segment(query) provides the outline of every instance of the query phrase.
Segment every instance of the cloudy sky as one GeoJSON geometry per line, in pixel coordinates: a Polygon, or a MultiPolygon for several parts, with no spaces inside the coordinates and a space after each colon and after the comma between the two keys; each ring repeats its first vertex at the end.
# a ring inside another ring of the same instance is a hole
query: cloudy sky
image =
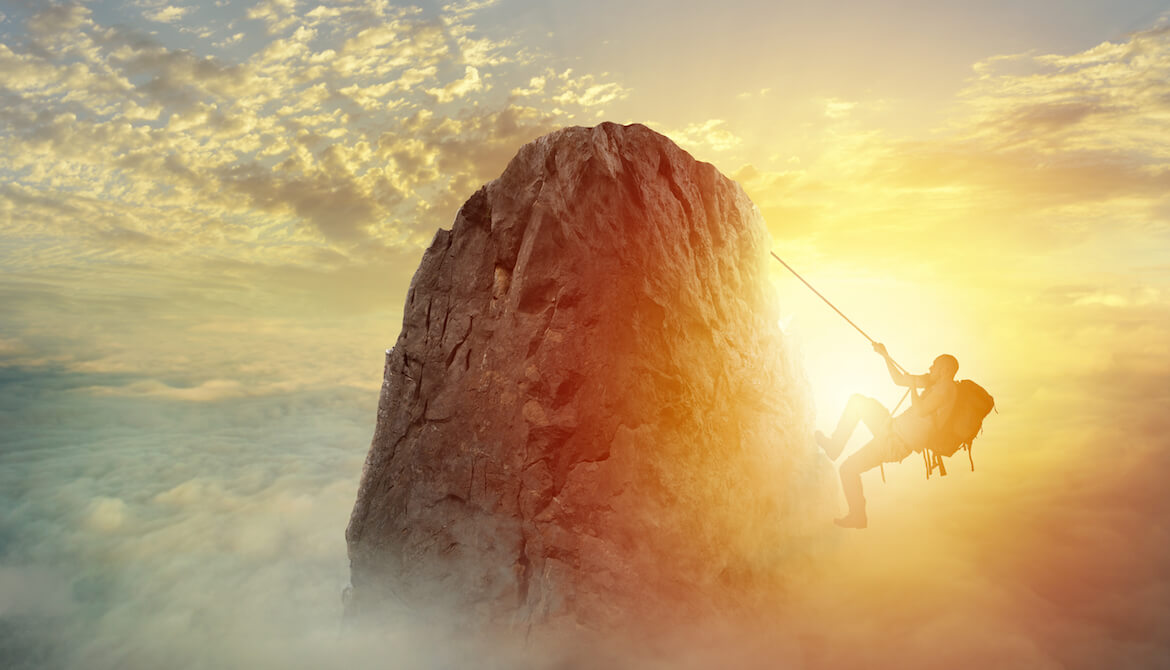
{"type": "MultiPolygon", "coordinates": [[[[867,478],[874,528],[836,539],[831,587],[812,579],[792,624],[800,659],[814,666],[877,658],[916,667],[981,661],[1002,667],[1157,666],[1170,660],[1170,505],[1159,477],[1170,465],[1170,5],[1161,1],[801,3],[651,1],[394,3],[387,0],[118,0],[69,3],[11,0],[0,4],[0,658],[16,666],[158,667],[166,658],[267,667],[328,655],[347,573],[342,534],[373,425],[383,352],[397,336],[407,284],[427,242],[479,185],[497,176],[520,145],[558,127],[610,121],[647,124],[741,183],[763,212],[779,252],[912,369],[947,351],[1000,402],[976,448],[977,470],[927,482],[914,462],[887,469],[888,484],[867,478]]],[[[866,343],[778,267],[774,280],[816,392],[819,425],[827,430],[850,392],[863,391],[893,405],[898,396],[866,343]]]]}

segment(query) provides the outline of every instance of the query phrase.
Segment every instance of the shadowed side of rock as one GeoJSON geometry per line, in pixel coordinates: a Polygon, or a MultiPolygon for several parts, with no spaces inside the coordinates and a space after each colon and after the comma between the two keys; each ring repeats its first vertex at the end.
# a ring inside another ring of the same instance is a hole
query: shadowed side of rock
{"type": "Polygon", "coordinates": [[[564,128],[524,146],[499,178],[480,189],[462,207],[451,230],[438,231],[411,284],[400,336],[387,358],[374,435],[347,532],[353,589],[346,613],[356,616],[386,606],[453,609],[499,623],[568,622],[598,629],[649,619],[680,620],[755,607],[783,585],[783,562],[797,556],[808,521],[834,494],[828,468],[809,444],[810,418],[804,379],[792,363],[777,325],[779,313],[765,263],[770,241],[758,212],[739,186],[643,125],[564,128]]]}

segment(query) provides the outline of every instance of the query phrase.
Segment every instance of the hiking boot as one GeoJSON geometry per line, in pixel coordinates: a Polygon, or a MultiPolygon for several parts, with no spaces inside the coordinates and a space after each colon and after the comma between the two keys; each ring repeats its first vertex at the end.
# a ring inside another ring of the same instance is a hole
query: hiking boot
{"type": "Polygon", "coordinates": [[[840,456],[843,446],[836,443],[821,431],[817,430],[814,435],[815,441],[833,462],[840,456]]]}
{"type": "Polygon", "coordinates": [[[867,519],[865,513],[857,513],[850,512],[846,516],[834,519],[834,524],[843,528],[866,529],[867,525],[867,519]]]}

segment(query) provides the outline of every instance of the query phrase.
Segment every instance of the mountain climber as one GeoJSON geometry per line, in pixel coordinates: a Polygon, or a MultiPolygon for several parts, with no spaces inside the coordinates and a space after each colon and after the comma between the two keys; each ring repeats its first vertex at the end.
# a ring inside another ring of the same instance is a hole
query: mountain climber
{"type": "Polygon", "coordinates": [[[953,380],[958,368],[958,359],[948,354],[939,355],[933,362],[926,375],[912,375],[899,370],[883,344],[874,342],[873,350],[884,358],[894,384],[908,387],[912,402],[911,407],[893,419],[888,411],[878,400],[856,394],[851,397],[831,437],[818,430],[814,438],[831,460],[836,461],[859,421],[864,422],[874,438],[846,459],[838,470],[849,509],[845,516],[834,520],[837,525],[847,528],[866,528],[867,520],[860,474],[886,462],[899,462],[913,451],[920,451],[925,447],[933,432],[943,425],[954,404],[957,393],[953,380]],[[925,388],[920,396],[919,387],[925,388]]]}

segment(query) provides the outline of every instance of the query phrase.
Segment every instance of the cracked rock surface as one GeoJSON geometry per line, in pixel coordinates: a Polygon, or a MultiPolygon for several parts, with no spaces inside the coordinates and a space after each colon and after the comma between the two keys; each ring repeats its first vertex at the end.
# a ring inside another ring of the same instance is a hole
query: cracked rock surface
{"type": "Polygon", "coordinates": [[[387,354],[375,431],[346,533],[353,581],[346,614],[359,615],[389,604],[410,608],[442,607],[519,626],[560,622],[602,629],[643,620],[669,621],[758,606],[781,589],[784,563],[800,556],[800,537],[819,506],[832,499],[831,472],[811,446],[811,414],[802,373],[793,365],[783,339],[767,255],[771,243],[758,210],[737,184],[643,125],[564,128],[523,146],[502,175],[470,196],[450,229],[438,231],[411,283],[398,342],[387,354]]]}

